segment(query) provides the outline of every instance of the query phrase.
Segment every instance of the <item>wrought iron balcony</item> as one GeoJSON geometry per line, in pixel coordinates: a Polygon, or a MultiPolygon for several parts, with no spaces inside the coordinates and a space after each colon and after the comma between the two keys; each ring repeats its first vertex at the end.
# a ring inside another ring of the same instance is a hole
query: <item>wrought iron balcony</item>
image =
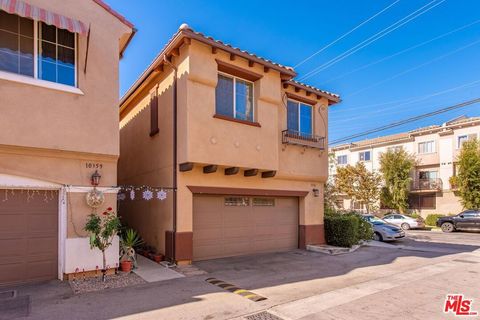
{"type": "Polygon", "coordinates": [[[324,150],[325,146],[325,137],[309,134],[302,133],[297,131],[287,130],[282,130],[282,144],[289,144],[296,145],[324,150]]]}
{"type": "Polygon", "coordinates": [[[411,190],[414,191],[431,191],[436,190],[434,191],[439,191],[443,189],[443,184],[441,179],[437,178],[433,179],[417,179],[412,181],[411,190]]]}

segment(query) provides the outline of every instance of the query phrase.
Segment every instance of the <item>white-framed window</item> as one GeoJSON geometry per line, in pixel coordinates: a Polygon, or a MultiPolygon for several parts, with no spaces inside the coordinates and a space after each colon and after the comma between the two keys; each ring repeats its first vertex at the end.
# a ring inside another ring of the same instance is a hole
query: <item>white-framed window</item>
{"type": "Polygon", "coordinates": [[[218,81],[216,89],[216,114],[226,116],[237,119],[254,122],[254,104],[253,100],[254,84],[253,82],[230,75],[223,73],[218,73],[218,81]]]}
{"type": "Polygon", "coordinates": [[[478,138],[476,133],[472,133],[474,134],[462,135],[458,136],[457,139],[457,149],[460,149],[462,146],[464,142],[478,138]]]}
{"type": "Polygon", "coordinates": [[[337,164],[340,165],[346,165],[348,163],[348,159],[347,155],[341,155],[337,156],[337,164]]]}
{"type": "Polygon", "coordinates": [[[435,153],[435,142],[433,141],[424,141],[426,142],[422,142],[418,143],[418,153],[421,154],[435,153]]]}
{"type": "Polygon", "coordinates": [[[387,150],[393,152],[397,152],[403,149],[403,147],[401,146],[391,146],[393,147],[388,147],[387,150]]]}
{"type": "Polygon", "coordinates": [[[289,99],[287,103],[287,127],[288,131],[299,134],[303,136],[311,137],[313,134],[313,106],[293,100],[289,99]]]}
{"type": "Polygon", "coordinates": [[[370,161],[371,159],[371,152],[369,151],[365,151],[363,152],[359,152],[359,161],[370,161]]]}
{"type": "Polygon", "coordinates": [[[77,86],[77,53],[77,38],[76,34],[63,29],[16,15],[5,12],[0,10],[0,71],[4,71],[30,77],[75,87],[77,86]]]}

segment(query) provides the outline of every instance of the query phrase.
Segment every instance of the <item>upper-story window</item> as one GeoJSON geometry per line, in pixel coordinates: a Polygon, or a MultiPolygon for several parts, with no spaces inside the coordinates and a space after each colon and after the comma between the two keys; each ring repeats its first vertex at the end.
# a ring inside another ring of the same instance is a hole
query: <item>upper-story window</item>
{"type": "Polygon", "coordinates": [[[75,33],[26,18],[0,11],[0,70],[54,82],[71,86],[76,86],[76,37],[75,33]]]}
{"type": "Polygon", "coordinates": [[[253,93],[254,83],[243,79],[225,74],[219,72],[218,77],[218,81],[216,89],[216,114],[222,115],[242,120],[254,122],[254,112],[253,93]]]}
{"type": "Polygon", "coordinates": [[[340,165],[345,165],[349,162],[348,161],[347,155],[341,155],[337,156],[337,164],[340,165]]]}
{"type": "Polygon", "coordinates": [[[313,135],[313,106],[292,100],[288,100],[287,105],[287,127],[288,131],[309,137],[313,135]]]}
{"type": "Polygon", "coordinates": [[[393,147],[388,147],[387,150],[393,152],[398,152],[404,148],[401,146],[391,146],[393,147]]]}
{"type": "Polygon", "coordinates": [[[462,147],[463,143],[469,140],[475,139],[478,136],[475,133],[474,134],[462,135],[457,137],[457,148],[460,149],[462,147]]]}
{"type": "Polygon", "coordinates": [[[425,141],[427,142],[422,142],[418,143],[418,153],[421,154],[435,153],[435,142],[433,141],[425,141]]]}
{"type": "Polygon", "coordinates": [[[360,152],[359,155],[359,161],[370,161],[371,159],[371,152],[369,151],[363,151],[365,152],[360,152]]]}

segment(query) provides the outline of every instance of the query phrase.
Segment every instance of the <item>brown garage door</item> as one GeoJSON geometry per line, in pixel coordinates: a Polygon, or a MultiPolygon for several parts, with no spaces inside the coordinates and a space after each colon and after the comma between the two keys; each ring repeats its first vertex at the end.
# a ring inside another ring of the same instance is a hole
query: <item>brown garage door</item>
{"type": "Polygon", "coordinates": [[[39,191],[34,193],[20,190],[15,190],[14,193],[0,189],[0,246],[1,250],[0,269],[0,285],[22,283],[53,279],[57,278],[58,226],[58,193],[51,191],[39,191]]]}
{"type": "Polygon", "coordinates": [[[298,198],[279,197],[275,198],[261,197],[223,196],[194,195],[193,206],[193,259],[198,261],[208,259],[264,252],[287,251],[298,247],[298,198]]]}

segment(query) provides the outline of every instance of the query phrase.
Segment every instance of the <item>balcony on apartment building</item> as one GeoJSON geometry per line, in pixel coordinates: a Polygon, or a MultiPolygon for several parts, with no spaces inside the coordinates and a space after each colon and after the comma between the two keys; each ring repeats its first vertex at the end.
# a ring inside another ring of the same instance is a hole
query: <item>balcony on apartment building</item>
{"type": "Polygon", "coordinates": [[[416,179],[412,181],[411,186],[411,192],[432,192],[441,191],[443,188],[443,184],[441,179],[439,178],[430,178],[428,179],[416,179]]]}
{"type": "Polygon", "coordinates": [[[291,130],[282,130],[282,144],[289,144],[318,149],[323,150],[325,149],[325,137],[320,136],[291,130]]]}

